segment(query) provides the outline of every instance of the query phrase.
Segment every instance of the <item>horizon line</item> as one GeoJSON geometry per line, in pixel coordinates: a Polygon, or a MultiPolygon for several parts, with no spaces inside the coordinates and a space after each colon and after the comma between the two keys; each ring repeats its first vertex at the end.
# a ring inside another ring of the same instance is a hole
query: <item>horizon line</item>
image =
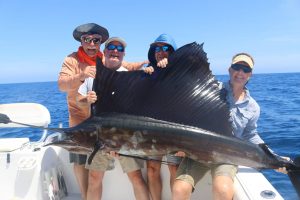
{"type": "MultiPolygon", "coordinates": [[[[57,80],[50,80],[46,81],[32,81],[16,82],[0,82],[0,85],[11,84],[21,84],[36,83],[42,83],[53,82],[57,82],[57,80]]],[[[260,73],[254,73],[253,76],[257,75],[272,74],[296,74],[300,73],[300,72],[279,72],[267,73],[264,72],[260,73]]],[[[215,76],[228,76],[228,74],[212,74],[215,76]]]]}

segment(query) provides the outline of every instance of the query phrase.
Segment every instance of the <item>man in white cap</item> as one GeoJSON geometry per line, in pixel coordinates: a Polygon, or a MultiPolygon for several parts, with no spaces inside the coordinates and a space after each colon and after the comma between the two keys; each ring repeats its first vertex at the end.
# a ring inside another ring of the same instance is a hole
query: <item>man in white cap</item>
{"type": "MultiPolygon", "coordinates": [[[[95,200],[101,199],[102,193],[102,183],[105,171],[114,169],[114,160],[112,156],[108,155],[104,155],[99,151],[95,156],[90,164],[86,163],[86,168],[89,169],[89,181],[87,195],[88,200],[96,199],[95,200]]],[[[127,173],[129,179],[132,184],[134,192],[136,199],[141,200],[148,200],[150,199],[148,190],[145,182],[142,176],[141,169],[145,163],[142,160],[125,157],[120,157],[119,160],[124,173],[127,173]]],[[[117,37],[112,37],[107,40],[105,44],[104,55],[104,66],[110,69],[118,71],[127,71],[127,69],[122,66],[122,62],[125,55],[125,49],[127,45],[125,41],[121,38],[117,37]]],[[[97,101],[97,97],[96,92],[92,91],[93,83],[94,78],[88,77],[84,82],[79,88],[78,93],[79,93],[77,98],[79,105],[84,106],[89,108],[91,104],[97,101]]],[[[101,97],[99,99],[101,102],[101,97]]]]}

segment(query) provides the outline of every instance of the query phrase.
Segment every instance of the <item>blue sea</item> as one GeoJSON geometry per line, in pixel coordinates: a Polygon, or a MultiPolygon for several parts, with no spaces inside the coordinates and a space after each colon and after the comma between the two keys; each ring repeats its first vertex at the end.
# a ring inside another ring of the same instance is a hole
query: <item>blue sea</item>
{"type": "MultiPolygon", "coordinates": [[[[280,74],[254,74],[248,85],[251,94],[257,101],[261,108],[261,116],[257,126],[261,136],[271,149],[280,155],[292,157],[300,156],[300,73],[284,73],[280,74]]],[[[65,94],[60,92],[56,82],[43,82],[41,83],[27,83],[5,84],[0,84],[0,104],[6,103],[27,102],[32,102],[39,103],[47,107],[51,114],[51,122],[50,127],[57,127],[61,122],[65,128],[68,126],[68,114],[65,94]]],[[[298,198],[294,189],[286,175],[269,170],[264,170],[263,173],[285,199],[290,200],[294,200],[298,198]]],[[[20,135],[20,129],[9,129],[0,129],[0,137],[28,137],[32,140],[38,140],[41,135],[41,131],[25,128],[27,130],[20,135]]],[[[217,79],[223,81],[228,80],[228,76],[216,76],[217,79]]]]}

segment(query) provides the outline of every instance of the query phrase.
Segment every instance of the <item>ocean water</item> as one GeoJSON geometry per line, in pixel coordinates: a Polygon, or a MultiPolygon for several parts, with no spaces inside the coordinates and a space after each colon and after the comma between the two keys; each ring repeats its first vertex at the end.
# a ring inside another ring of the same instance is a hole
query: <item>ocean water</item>
{"type": "MultiPolygon", "coordinates": [[[[281,74],[254,74],[248,85],[251,94],[257,101],[261,108],[261,116],[258,123],[258,129],[261,136],[271,149],[280,155],[292,157],[300,156],[300,73],[283,73],[281,74]]],[[[56,82],[45,82],[41,83],[28,83],[6,84],[0,84],[0,104],[6,103],[29,102],[39,103],[45,106],[49,109],[51,116],[51,122],[50,127],[57,127],[61,122],[65,128],[68,126],[68,114],[65,93],[61,93],[58,89],[56,82]]],[[[298,199],[295,191],[289,180],[288,176],[271,170],[263,170],[262,172],[285,199],[290,200],[298,199]]],[[[14,129],[2,128],[0,131],[0,137],[28,137],[34,141],[38,140],[41,135],[41,131],[28,128],[24,128],[26,132],[19,129],[14,129]]],[[[223,81],[228,80],[228,76],[216,76],[217,79],[223,81]]]]}

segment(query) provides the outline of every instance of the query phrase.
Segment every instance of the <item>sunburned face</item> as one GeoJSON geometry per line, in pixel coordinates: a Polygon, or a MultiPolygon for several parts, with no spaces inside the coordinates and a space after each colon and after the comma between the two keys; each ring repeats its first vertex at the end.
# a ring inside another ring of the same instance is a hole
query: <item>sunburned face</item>
{"type": "Polygon", "coordinates": [[[122,62],[125,55],[125,49],[123,45],[120,42],[116,41],[111,41],[107,46],[104,51],[105,61],[105,66],[112,69],[117,69],[120,67],[121,67],[122,62]]]}
{"type": "MultiPolygon", "coordinates": [[[[168,57],[170,53],[170,47],[167,51],[163,51],[163,50],[164,49],[160,48],[160,51],[155,51],[155,58],[157,62],[158,62],[165,58],[169,58],[168,57]]],[[[166,46],[166,44],[164,43],[157,43],[156,45],[157,47],[161,47],[166,46]]]]}
{"type": "Polygon", "coordinates": [[[92,34],[94,35],[86,35],[82,36],[81,40],[81,44],[85,52],[88,56],[92,57],[96,56],[96,55],[100,50],[101,40],[101,36],[97,34],[92,34]]]}
{"type": "MultiPolygon", "coordinates": [[[[229,69],[230,81],[233,86],[235,86],[244,87],[250,78],[252,74],[252,72],[245,73],[242,69],[237,70],[230,67],[229,69]]],[[[249,66],[242,62],[240,63],[236,63],[238,64],[245,65],[243,66],[249,67],[249,66]]]]}

